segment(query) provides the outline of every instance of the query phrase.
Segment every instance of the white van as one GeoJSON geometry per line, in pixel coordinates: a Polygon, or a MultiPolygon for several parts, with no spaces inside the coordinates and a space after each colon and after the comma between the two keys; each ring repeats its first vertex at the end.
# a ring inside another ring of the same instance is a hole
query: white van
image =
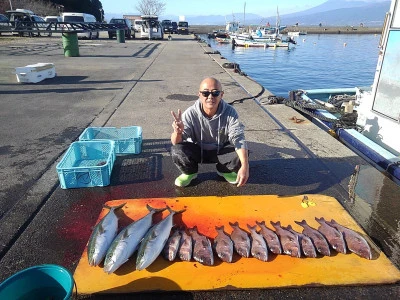
{"type": "MultiPolygon", "coordinates": [[[[77,13],[65,12],[67,13],[62,13],[62,22],[73,23],[97,23],[96,19],[93,15],[84,13],[77,13]]],[[[78,33],[77,32],[78,38],[83,37],[89,39],[99,38],[99,31],[88,31],[90,32],[78,33]]]]}
{"type": "Polygon", "coordinates": [[[135,19],[134,21],[133,19],[132,26],[135,32],[139,32],[141,31],[142,23],[143,25],[143,20],[139,19],[135,19]]]}
{"type": "Polygon", "coordinates": [[[141,28],[140,37],[143,39],[150,39],[148,38],[155,39],[162,39],[164,38],[164,34],[163,29],[160,22],[158,21],[158,17],[153,15],[143,15],[145,16],[141,16],[143,22],[141,28]]]}

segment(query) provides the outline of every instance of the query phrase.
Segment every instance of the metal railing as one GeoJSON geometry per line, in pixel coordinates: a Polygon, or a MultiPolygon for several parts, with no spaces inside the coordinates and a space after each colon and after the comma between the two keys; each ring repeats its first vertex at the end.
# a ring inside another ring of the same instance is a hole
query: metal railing
{"type": "Polygon", "coordinates": [[[45,33],[77,33],[103,31],[114,31],[124,29],[124,24],[116,24],[94,23],[80,23],[58,22],[32,22],[18,21],[16,22],[0,22],[0,32],[25,33],[31,33],[36,34],[45,33]]]}

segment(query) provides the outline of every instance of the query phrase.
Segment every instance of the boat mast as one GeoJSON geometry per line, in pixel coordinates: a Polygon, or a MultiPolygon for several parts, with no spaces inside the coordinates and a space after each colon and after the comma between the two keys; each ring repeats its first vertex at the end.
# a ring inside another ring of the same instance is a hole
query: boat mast
{"type": "Polygon", "coordinates": [[[276,36],[277,38],[280,32],[280,18],[278,9],[278,5],[277,7],[277,12],[276,27],[276,36]]]}
{"type": "Polygon", "coordinates": [[[246,6],[246,2],[244,2],[244,22],[243,23],[244,29],[246,25],[245,24],[245,14],[246,6]]]}

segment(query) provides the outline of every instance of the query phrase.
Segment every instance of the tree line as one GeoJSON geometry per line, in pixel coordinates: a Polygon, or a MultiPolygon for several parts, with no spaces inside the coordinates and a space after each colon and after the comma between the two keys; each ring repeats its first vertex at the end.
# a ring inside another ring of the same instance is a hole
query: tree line
{"type": "MultiPolygon", "coordinates": [[[[5,13],[7,10],[18,9],[16,8],[32,10],[35,14],[42,16],[55,15],[59,15],[63,12],[75,12],[93,14],[99,22],[104,20],[104,12],[102,4],[100,0],[1,0],[0,5],[0,13],[5,13]]],[[[143,15],[157,15],[161,13],[165,10],[166,3],[161,0],[139,0],[136,6],[137,11],[143,15]]]]}
{"type": "Polygon", "coordinates": [[[2,0],[0,3],[0,13],[4,13],[8,10],[23,9],[31,10],[36,14],[41,16],[54,15],[59,15],[63,12],[75,12],[86,13],[94,15],[98,21],[103,21],[104,17],[104,13],[101,1],[99,0],[2,0]]]}

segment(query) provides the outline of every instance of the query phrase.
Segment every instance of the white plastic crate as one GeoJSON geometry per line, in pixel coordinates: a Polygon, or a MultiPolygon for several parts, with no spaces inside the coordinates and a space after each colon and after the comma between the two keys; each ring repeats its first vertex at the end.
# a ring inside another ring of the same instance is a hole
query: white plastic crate
{"type": "Polygon", "coordinates": [[[55,67],[53,63],[36,63],[38,64],[28,65],[24,67],[19,67],[15,68],[15,72],[17,79],[18,82],[25,83],[36,83],[48,78],[52,78],[56,75],[55,71],[55,67]]]}

